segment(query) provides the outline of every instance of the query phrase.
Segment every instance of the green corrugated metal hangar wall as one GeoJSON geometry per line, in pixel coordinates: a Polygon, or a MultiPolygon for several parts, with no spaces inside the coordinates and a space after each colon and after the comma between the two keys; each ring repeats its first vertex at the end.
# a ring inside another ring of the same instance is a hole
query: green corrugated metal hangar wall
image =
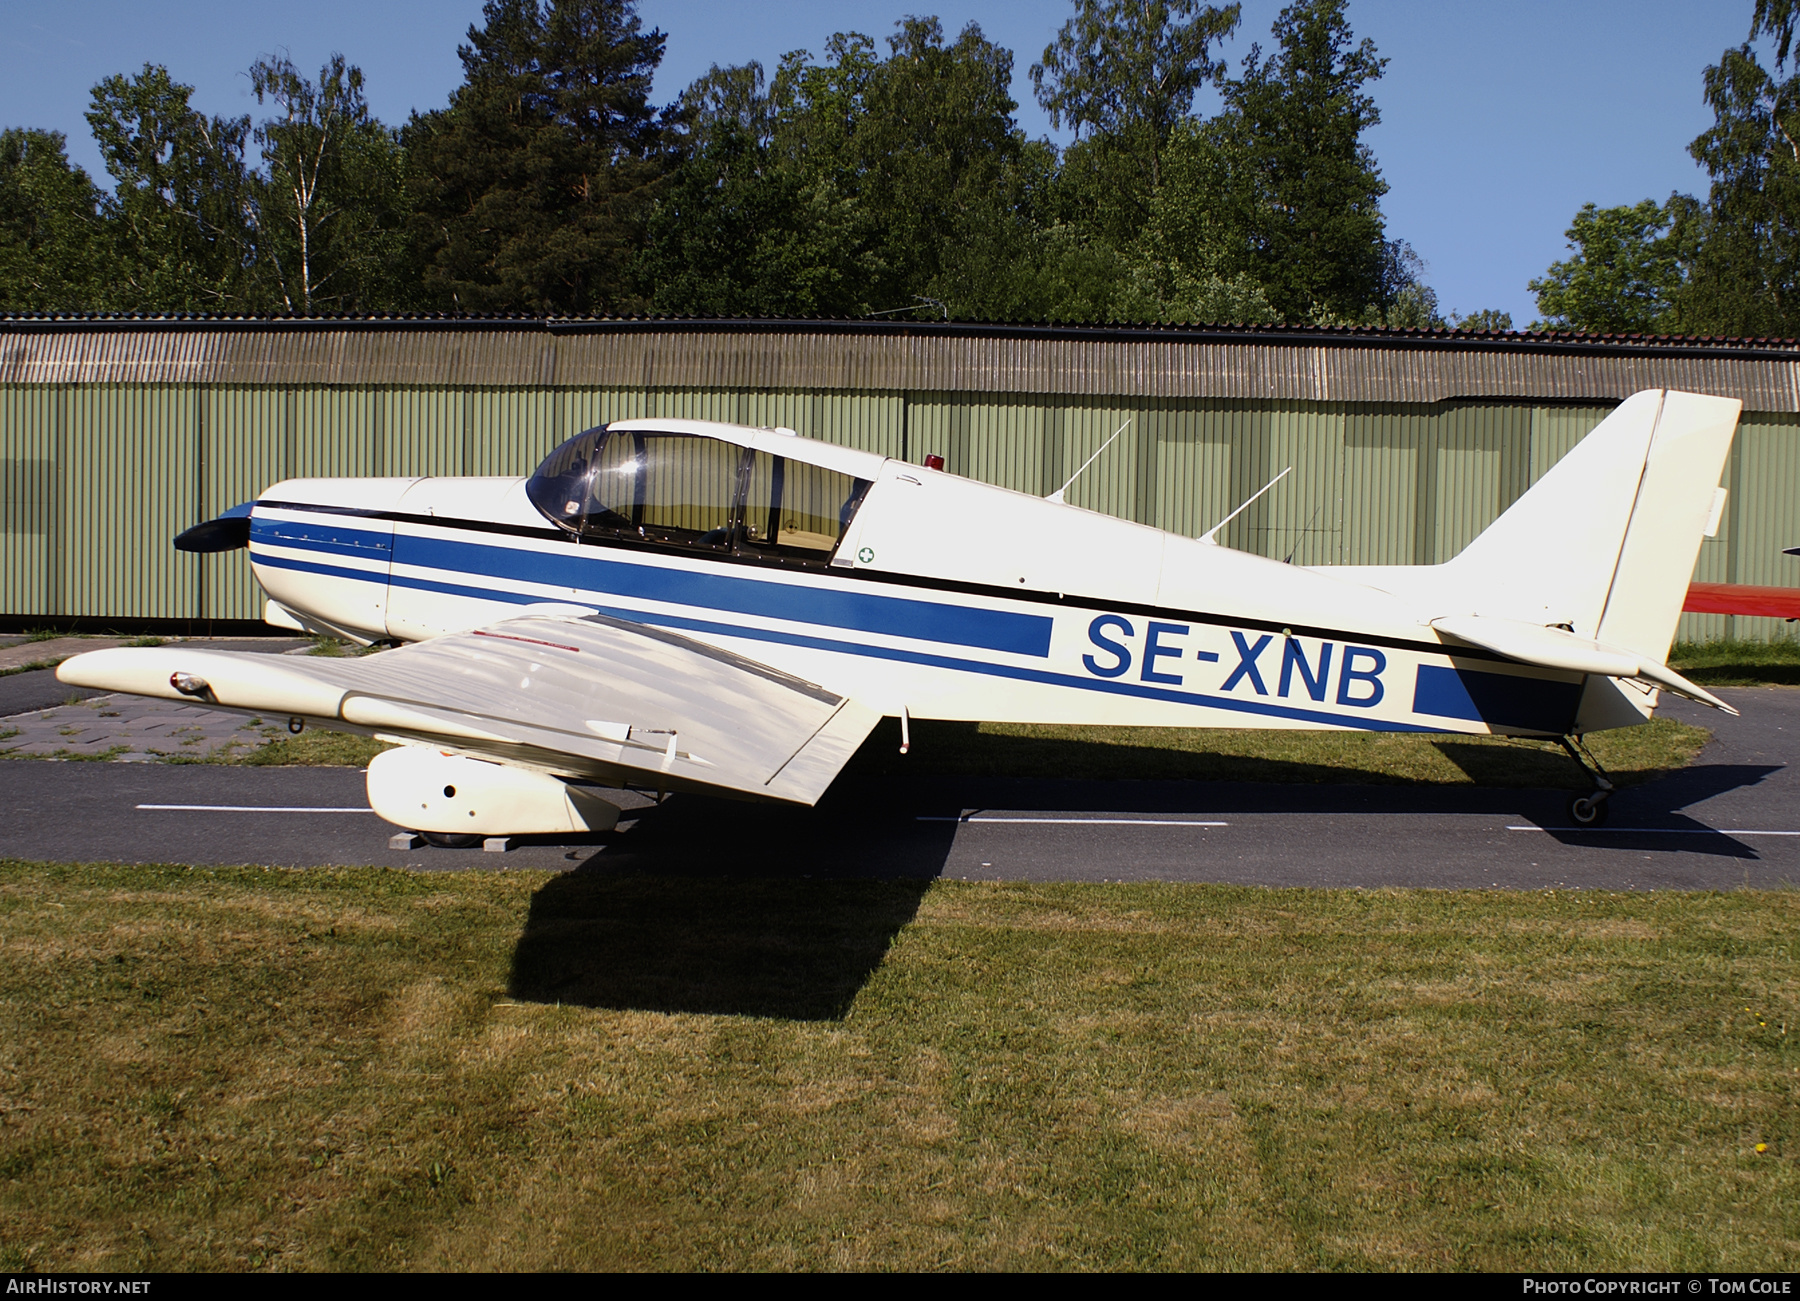
{"type": "MultiPolygon", "coordinates": [[[[1434,563],[1451,557],[1605,416],[1611,406],[1473,402],[1398,404],[1092,398],[1046,395],[444,387],[149,384],[0,385],[0,471],[4,471],[4,560],[0,567],[0,615],[71,618],[248,620],[260,617],[262,602],[243,553],[203,558],[174,552],[170,537],[290,475],[526,474],[561,439],[602,422],[633,417],[687,417],[792,427],[802,434],[916,461],[941,452],[950,471],[1030,493],[1050,493],[1127,419],[1131,427],[1070,489],[1071,503],[1190,535],[1203,532],[1288,465],[1294,473],[1227,528],[1223,542],[1302,564],[1434,563]]],[[[1800,499],[1800,416],[1746,412],[1726,476],[1731,498],[1719,537],[1703,543],[1696,580],[1791,586],[1800,560],[1778,554],[1800,539],[1790,504],[1800,499]]],[[[1790,636],[1782,621],[1684,615],[1684,639],[1790,636]]]]}

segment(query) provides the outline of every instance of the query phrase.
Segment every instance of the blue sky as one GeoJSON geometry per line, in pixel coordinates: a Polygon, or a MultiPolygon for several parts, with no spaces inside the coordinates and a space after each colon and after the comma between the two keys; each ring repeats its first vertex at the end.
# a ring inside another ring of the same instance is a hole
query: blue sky
{"type": "MultiPolygon", "coordinates": [[[[1565,253],[1563,232],[1583,201],[1609,206],[1681,190],[1703,194],[1706,182],[1685,147],[1711,120],[1701,97],[1701,71],[1747,33],[1752,0],[1507,0],[1351,0],[1351,26],[1391,61],[1374,92],[1384,120],[1368,137],[1391,189],[1384,202],[1390,236],[1409,240],[1422,257],[1445,310],[1506,309],[1521,327],[1536,314],[1526,283],[1565,253]]],[[[33,126],[63,131],[75,160],[106,181],[84,119],[90,87],[102,77],[158,62],[196,89],[195,102],[211,114],[254,112],[245,70],[257,56],[282,50],[310,71],[336,50],[364,69],[374,111],[391,124],[444,103],[461,76],[455,48],[480,11],[479,0],[309,0],[306,4],[149,3],[144,0],[0,0],[0,126],[33,126]]],[[[967,0],[961,3],[793,0],[777,5],[739,0],[640,0],[640,15],[669,36],[655,99],[663,104],[711,64],[760,60],[768,68],[790,49],[819,50],[831,32],[851,28],[881,38],[906,13],[936,13],[951,34],[971,20],[1015,53],[1015,96],[1026,133],[1055,136],[1031,95],[1027,72],[1071,10],[1056,0],[967,0]]],[[[1256,40],[1267,46],[1279,0],[1246,0],[1243,25],[1225,51],[1235,64],[1256,40]]]]}

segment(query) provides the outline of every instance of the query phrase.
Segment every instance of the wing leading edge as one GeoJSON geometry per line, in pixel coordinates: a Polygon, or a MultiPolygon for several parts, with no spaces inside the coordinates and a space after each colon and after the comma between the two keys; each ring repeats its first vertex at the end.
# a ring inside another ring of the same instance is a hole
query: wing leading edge
{"type": "Polygon", "coordinates": [[[268,715],[311,719],[398,741],[427,743],[573,778],[666,790],[709,789],[807,804],[815,803],[881,716],[865,705],[757,662],[671,632],[598,615],[539,614],[505,621],[362,658],[334,659],[163,647],[99,650],[64,661],[57,674],[64,682],[268,715]]]}

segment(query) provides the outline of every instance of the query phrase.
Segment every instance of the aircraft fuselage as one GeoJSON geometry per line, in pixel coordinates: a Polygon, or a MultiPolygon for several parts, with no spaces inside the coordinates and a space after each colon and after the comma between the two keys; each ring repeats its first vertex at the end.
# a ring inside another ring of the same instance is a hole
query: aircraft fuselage
{"type": "MultiPolygon", "coordinates": [[[[1151,726],[1300,728],[1552,735],[1573,731],[1587,679],[1445,641],[1428,622],[1445,611],[1416,609],[1373,587],[925,468],[766,431],[731,429],[732,445],[855,478],[860,496],[830,546],[759,547],[741,487],[733,528],[682,540],[625,527],[589,534],[558,526],[527,496],[525,478],[295,479],[271,487],[253,507],[249,545],[256,576],[277,605],[306,625],[370,639],[423,640],[523,613],[530,606],[568,606],[674,630],[854,697],[886,713],[933,719],[1151,726]]],[[[686,421],[633,423],[686,430],[686,421]]]]}

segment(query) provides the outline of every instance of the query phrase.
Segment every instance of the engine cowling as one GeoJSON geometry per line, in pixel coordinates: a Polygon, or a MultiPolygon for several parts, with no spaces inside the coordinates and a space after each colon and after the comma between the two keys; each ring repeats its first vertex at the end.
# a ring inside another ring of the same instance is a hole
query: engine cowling
{"type": "Polygon", "coordinates": [[[379,816],[403,828],[425,832],[490,836],[598,832],[615,827],[621,811],[617,806],[553,776],[421,745],[405,745],[376,755],[367,771],[369,804],[379,816]]]}

